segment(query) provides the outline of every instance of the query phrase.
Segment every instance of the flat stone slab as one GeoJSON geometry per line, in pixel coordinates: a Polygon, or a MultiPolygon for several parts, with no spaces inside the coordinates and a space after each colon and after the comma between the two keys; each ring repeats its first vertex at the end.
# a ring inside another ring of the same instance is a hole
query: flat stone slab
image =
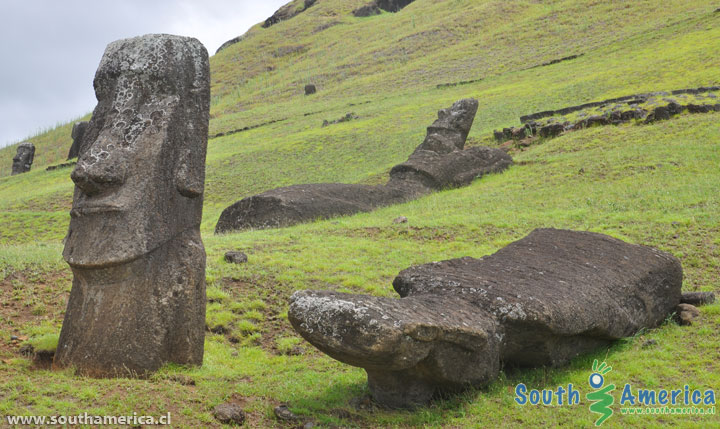
{"type": "Polygon", "coordinates": [[[485,386],[498,375],[501,364],[530,367],[565,364],[578,355],[609,345],[612,341],[661,324],[680,302],[682,267],[676,257],[653,248],[629,244],[602,234],[550,229],[539,229],[491,255],[478,259],[467,257],[412,267],[401,272],[392,284],[402,298],[396,299],[322,291],[298,291],[291,298],[289,319],[296,331],[323,352],[340,361],[366,369],[370,390],[376,401],[391,407],[412,407],[429,401],[436,393],[457,391],[469,386],[485,386]]]}

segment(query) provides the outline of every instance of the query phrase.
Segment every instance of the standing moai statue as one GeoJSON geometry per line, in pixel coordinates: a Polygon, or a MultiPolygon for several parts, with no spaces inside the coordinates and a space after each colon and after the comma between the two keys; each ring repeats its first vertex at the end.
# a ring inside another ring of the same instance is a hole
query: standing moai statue
{"type": "Polygon", "coordinates": [[[71,177],[76,185],[70,223],[63,254],[75,275],[54,361],[56,367],[75,367],[80,374],[94,377],[143,376],[168,363],[200,365],[203,359],[205,319],[205,253],[199,230],[202,213],[210,98],[208,53],[197,39],[164,35],[150,35],[113,42],[107,47],[95,76],[94,85],[98,102],[83,140],[82,152],[71,177]]]}
{"type": "Polygon", "coordinates": [[[73,126],[71,134],[73,141],[69,151],[67,160],[78,157],[80,153],[82,143],[82,139],[89,123],[88,121],[84,121],[80,122],[76,122],[73,126]]]}
{"type": "Polygon", "coordinates": [[[24,173],[30,171],[34,158],[35,151],[35,147],[32,143],[24,142],[19,144],[17,150],[17,154],[13,159],[12,170],[11,175],[14,175],[24,173]]]}

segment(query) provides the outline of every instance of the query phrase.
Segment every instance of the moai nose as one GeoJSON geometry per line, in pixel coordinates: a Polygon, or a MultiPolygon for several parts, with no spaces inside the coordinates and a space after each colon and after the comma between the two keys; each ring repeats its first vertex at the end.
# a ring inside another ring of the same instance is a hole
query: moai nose
{"type": "Polygon", "coordinates": [[[117,157],[103,156],[94,156],[86,151],[81,157],[71,175],[73,181],[86,195],[95,195],[120,186],[125,182],[126,170],[125,162],[117,157]]]}

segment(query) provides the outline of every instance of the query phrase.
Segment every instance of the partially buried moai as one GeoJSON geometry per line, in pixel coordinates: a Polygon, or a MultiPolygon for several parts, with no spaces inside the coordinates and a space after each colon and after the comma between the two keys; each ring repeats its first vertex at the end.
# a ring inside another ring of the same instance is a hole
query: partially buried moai
{"type": "Polygon", "coordinates": [[[13,160],[11,175],[14,175],[24,173],[30,171],[34,158],[35,151],[35,147],[32,143],[24,142],[18,145],[17,152],[13,160]]]}
{"type": "Polygon", "coordinates": [[[75,275],[55,358],[57,367],[74,367],[82,374],[96,377],[143,376],[167,363],[202,364],[205,321],[205,253],[199,230],[202,212],[209,113],[209,66],[207,51],[197,39],[166,35],[147,35],[113,42],[107,47],[95,76],[94,85],[98,102],[86,131],[82,152],[71,177],[76,185],[69,229],[63,255],[75,275]]]}

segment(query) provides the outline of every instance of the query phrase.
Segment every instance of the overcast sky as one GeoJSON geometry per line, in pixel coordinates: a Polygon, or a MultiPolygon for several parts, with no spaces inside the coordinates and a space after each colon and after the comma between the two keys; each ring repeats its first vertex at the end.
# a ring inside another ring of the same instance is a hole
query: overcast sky
{"type": "Polygon", "coordinates": [[[253,25],[265,19],[289,0],[17,0],[0,0],[0,121],[0,147],[17,142],[41,129],[76,118],[92,111],[96,103],[92,85],[92,80],[106,45],[113,40],[151,33],[168,33],[195,37],[201,41],[212,55],[223,42],[242,34],[253,25]]]}

